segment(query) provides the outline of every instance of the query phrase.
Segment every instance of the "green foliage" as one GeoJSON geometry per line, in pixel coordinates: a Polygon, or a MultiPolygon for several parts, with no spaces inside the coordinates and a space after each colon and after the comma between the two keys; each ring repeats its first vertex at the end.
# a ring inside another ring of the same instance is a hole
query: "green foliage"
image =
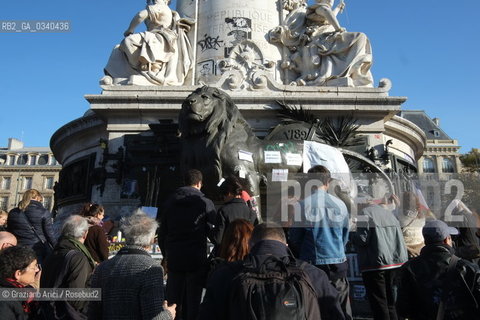
{"type": "Polygon", "coordinates": [[[464,171],[469,172],[480,172],[480,153],[478,149],[472,149],[471,151],[461,156],[460,159],[463,165],[464,169],[464,171]]]}
{"type": "Polygon", "coordinates": [[[305,122],[311,124],[319,123],[316,130],[317,137],[325,143],[335,147],[343,147],[345,148],[358,145],[362,143],[362,138],[357,136],[360,125],[356,124],[356,120],[352,115],[348,116],[343,116],[335,118],[326,118],[321,121],[309,110],[302,107],[290,106],[284,103],[277,101],[281,108],[278,112],[280,118],[283,123],[288,124],[295,122],[305,122]]]}
{"type": "Polygon", "coordinates": [[[459,180],[463,182],[464,191],[463,196],[461,200],[471,209],[473,209],[480,213],[480,173],[464,173],[459,175],[459,180]]]}
{"type": "Polygon", "coordinates": [[[290,106],[286,104],[279,101],[276,101],[281,108],[278,112],[278,115],[283,123],[288,124],[294,122],[305,122],[310,124],[314,124],[317,120],[314,114],[307,109],[305,109],[301,106],[298,107],[294,106],[290,106]]]}
{"type": "Polygon", "coordinates": [[[360,126],[356,123],[356,119],[351,116],[342,116],[333,119],[329,118],[324,119],[320,124],[317,129],[317,135],[328,144],[332,146],[339,147],[344,147],[344,148],[358,145],[363,141],[358,135],[358,129],[360,126]]]}

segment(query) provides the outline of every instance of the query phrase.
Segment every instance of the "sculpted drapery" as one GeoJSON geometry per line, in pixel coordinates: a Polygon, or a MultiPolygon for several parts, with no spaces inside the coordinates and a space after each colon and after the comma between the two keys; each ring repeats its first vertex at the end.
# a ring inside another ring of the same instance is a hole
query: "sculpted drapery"
{"type": "Polygon", "coordinates": [[[120,79],[127,79],[134,75],[143,75],[151,84],[176,86],[183,85],[193,65],[193,58],[192,47],[188,38],[187,33],[194,21],[180,17],[179,14],[169,8],[165,0],[158,0],[152,5],[148,5],[145,10],[140,11],[133,19],[128,29],[124,32],[125,38],[114,50],[105,69],[105,73],[113,78],[120,79]],[[147,27],[147,32],[133,33],[136,26],[145,20],[147,27]]]}
{"type": "Polygon", "coordinates": [[[291,11],[285,20],[284,24],[271,31],[269,35],[270,41],[285,46],[288,50],[288,59],[282,65],[287,71],[285,79],[293,84],[318,86],[336,83],[340,86],[370,87],[374,84],[370,69],[372,62],[372,52],[370,43],[365,34],[357,32],[348,32],[340,26],[336,17],[337,13],[343,9],[345,5],[342,1],[334,10],[330,9],[334,2],[321,0],[309,7],[300,6],[291,11]]]}

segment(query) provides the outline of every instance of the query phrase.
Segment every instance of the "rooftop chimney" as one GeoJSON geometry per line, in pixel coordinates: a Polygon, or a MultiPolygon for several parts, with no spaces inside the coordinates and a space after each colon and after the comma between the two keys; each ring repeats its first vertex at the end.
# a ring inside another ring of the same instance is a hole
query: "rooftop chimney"
{"type": "Polygon", "coordinates": [[[24,146],[23,142],[17,139],[13,138],[9,138],[8,141],[8,150],[13,150],[22,149],[24,146]]]}
{"type": "Polygon", "coordinates": [[[432,119],[436,126],[439,127],[440,127],[440,119],[438,118],[434,118],[432,119]]]}

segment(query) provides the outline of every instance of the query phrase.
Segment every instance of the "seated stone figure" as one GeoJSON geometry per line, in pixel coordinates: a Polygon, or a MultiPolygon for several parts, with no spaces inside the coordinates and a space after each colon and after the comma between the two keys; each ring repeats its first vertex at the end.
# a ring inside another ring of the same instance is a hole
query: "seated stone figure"
{"type": "Polygon", "coordinates": [[[145,9],[137,13],[124,33],[125,39],[113,50],[105,70],[105,74],[114,78],[114,84],[135,84],[182,85],[192,68],[193,61],[192,48],[186,33],[192,28],[193,20],[179,17],[179,13],[168,8],[169,0],[154,0],[153,4],[147,5],[145,9]],[[146,22],[147,32],[134,33],[135,28],[142,22],[146,22]],[[135,80],[135,75],[142,76],[135,80]]]}
{"type": "Polygon", "coordinates": [[[290,52],[289,61],[283,64],[284,68],[290,71],[285,79],[295,85],[321,86],[323,85],[363,87],[370,87],[374,84],[370,69],[372,62],[372,52],[369,40],[365,34],[357,32],[346,32],[345,28],[341,27],[336,17],[338,13],[344,9],[345,5],[343,0],[335,9],[331,9],[335,0],[317,0],[317,4],[307,7],[299,7],[291,11],[285,20],[285,24],[270,31],[270,42],[279,43],[287,47],[290,52]]]}

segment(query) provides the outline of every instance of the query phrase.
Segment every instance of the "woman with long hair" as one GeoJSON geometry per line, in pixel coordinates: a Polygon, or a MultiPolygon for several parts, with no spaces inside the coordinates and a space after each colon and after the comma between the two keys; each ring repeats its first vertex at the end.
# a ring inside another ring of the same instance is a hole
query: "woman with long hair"
{"type": "Polygon", "coordinates": [[[215,258],[211,255],[209,263],[209,269],[207,277],[207,283],[215,271],[223,266],[227,263],[242,260],[249,253],[249,243],[254,227],[252,223],[244,219],[236,219],[231,222],[226,229],[224,236],[215,258]]]}
{"type": "Polygon", "coordinates": [[[104,207],[101,205],[93,203],[86,203],[81,210],[80,215],[85,217],[90,225],[84,245],[85,245],[93,258],[98,264],[108,259],[109,249],[108,251],[109,243],[107,237],[104,230],[102,226],[102,221],[104,217],[104,207]]]}
{"type": "Polygon", "coordinates": [[[8,215],[7,226],[8,231],[15,235],[18,241],[18,245],[32,248],[35,252],[39,263],[49,254],[56,243],[56,238],[54,234],[53,229],[51,213],[42,204],[43,198],[40,192],[35,189],[30,189],[25,191],[17,208],[12,209],[8,215]]]}
{"type": "Polygon", "coordinates": [[[248,254],[249,250],[249,241],[254,228],[253,224],[246,220],[242,219],[238,219],[231,222],[227,228],[220,246],[220,252],[219,257],[227,262],[231,262],[241,260],[248,254]]]}

